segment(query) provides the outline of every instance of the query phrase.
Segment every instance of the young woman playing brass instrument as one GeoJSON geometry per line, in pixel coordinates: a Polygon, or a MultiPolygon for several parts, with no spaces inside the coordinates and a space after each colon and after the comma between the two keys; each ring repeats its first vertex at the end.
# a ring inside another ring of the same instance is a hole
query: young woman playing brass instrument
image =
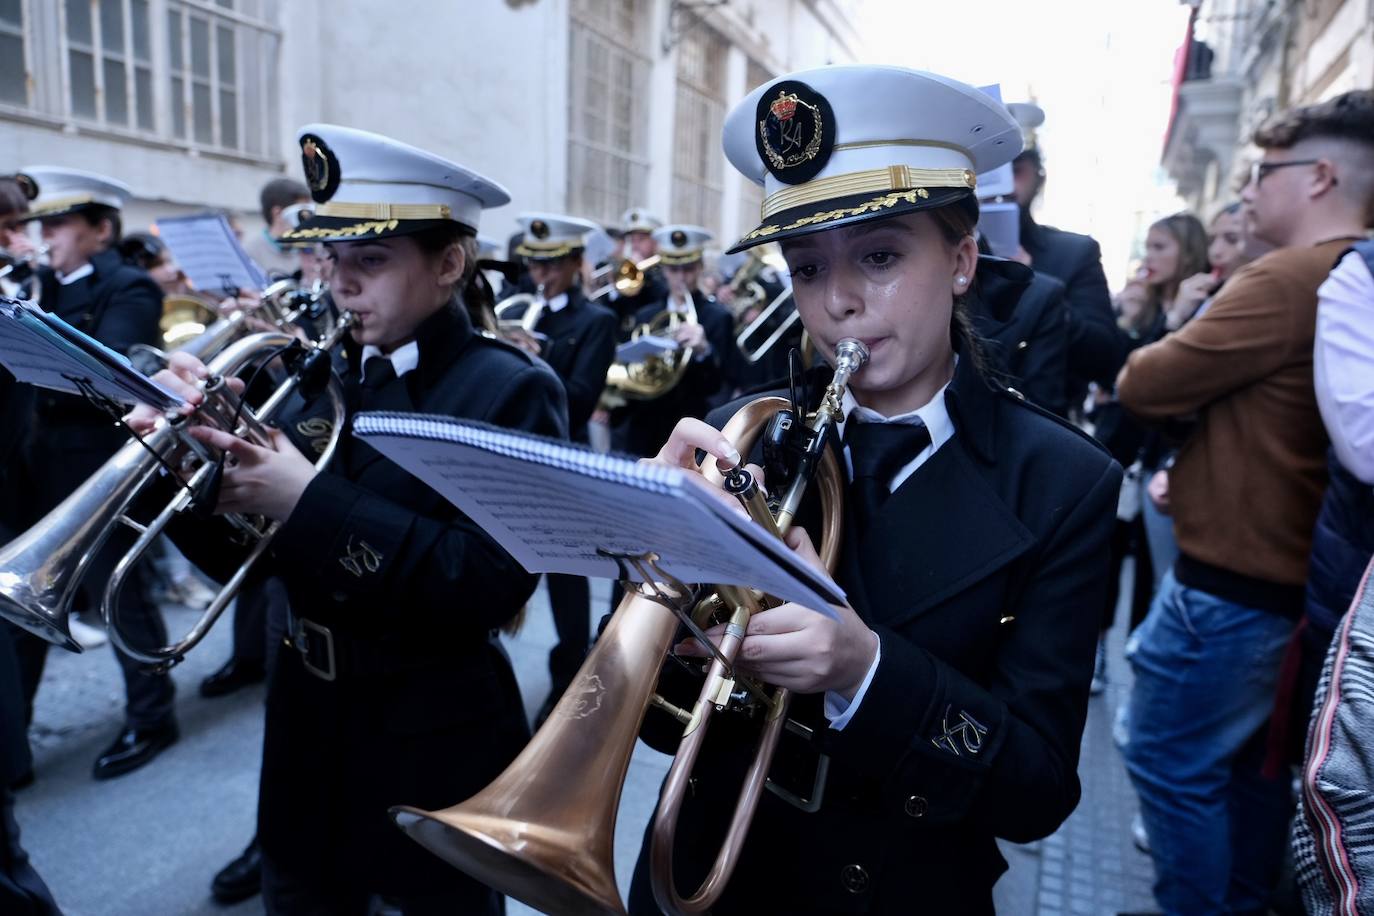
{"type": "MultiPolygon", "coordinates": [[[[524,745],[529,733],[518,687],[494,631],[517,617],[537,581],[449,502],[345,430],[330,466],[319,473],[306,455],[330,436],[331,421],[308,412],[293,417],[259,446],[217,428],[194,425],[191,435],[227,457],[214,510],[259,515],[281,522],[264,565],[286,585],[290,603],[285,644],[272,640],[258,818],[265,907],[270,914],[364,914],[380,896],[406,913],[502,913],[501,896],[426,854],[392,825],[386,809],[397,802],[445,805],[486,785],[524,745]]],[[[476,231],[481,210],[509,202],[505,189],[457,164],[379,135],[331,125],[310,125],[299,133],[306,181],[320,206],[287,237],[322,242],[329,251],[333,300],[356,319],[341,371],[350,426],[357,410],[388,409],[466,417],[546,436],[567,436],[566,398],[557,377],[539,359],[474,329],[464,289],[476,270],[476,231]]],[[[172,535],[199,566],[220,579],[240,562],[220,521],[198,518],[172,535]]],[[[207,368],[190,357],[178,353],[158,379],[198,405],[207,368]]],[[[149,429],[157,414],[142,406],[130,420],[136,428],[149,429]]]]}
{"type": "MultiPolygon", "coordinates": [[[[792,275],[798,310],[819,354],[831,354],[845,337],[864,343],[871,357],[850,381],[833,447],[850,477],[837,578],[849,600],[824,612],[790,603],[766,610],[749,619],[737,671],[796,692],[789,715],[802,726],[785,733],[736,869],[713,913],[992,913],[992,886],[1005,867],[994,839],[1027,842],[1053,832],[1078,804],[1076,767],[1091,678],[1099,607],[1108,582],[1107,549],[1122,471],[1088,436],[986,379],[963,311],[984,270],[1027,279],[1020,265],[977,257],[974,175],[1010,161],[1021,145],[1018,125],[1001,105],[969,86],[932,74],[887,67],[832,67],[786,76],[755,89],[725,122],[725,152],[737,169],[764,188],[763,221],[734,250],[779,240],[792,275]]],[[[679,818],[673,879],[688,894],[702,883],[729,822],[758,724],[716,715],[679,818]]],[[[717,429],[738,403],[703,421],[683,419],[654,461],[692,467],[699,451],[728,465],[740,457],[717,429]]],[[[631,891],[631,913],[656,913],[665,900],[651,888],[648,836],[631,891]]],[[[659,693],[688,708],[701,682],[671,663],[660,678],[659,693]]],[[[674,750],[683,729],[651,710],[641,737],[663,751],[674,750]]],[[[797,527],[786,540],[802,557],[818,562],[805,528],[797,527]]],[[[678,656],[705,657],[703,646],[688,638],[675,646],[678,656]]]]}

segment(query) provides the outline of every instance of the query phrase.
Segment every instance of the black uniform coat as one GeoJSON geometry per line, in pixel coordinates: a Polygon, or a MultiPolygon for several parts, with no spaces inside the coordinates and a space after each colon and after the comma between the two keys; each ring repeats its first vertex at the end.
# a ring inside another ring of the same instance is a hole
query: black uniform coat
{"type": "Polygon", "coordinates": [[[971,299],[970,309],[975,329],[983,340],[985,355],[1007,384],[1017,389],[1033,403],[1061,416],[1068,416],[1068,392],[1065,384],[1069,337],[1064,284],[1050,275],[1036,271],[1028,287],[1022,292],[1000,276],[978,274],[978,295],[971,299]],[[998,321],[985,301],[1018,292],[1019,297],[1011,314],[1005,321],[998,321]]]}
{"type": "Polygon", "coordinates": [[[1031,266],[1038,272],[1046,273],[1065,284],[1068,307],[1069,339],[1069,399],[1079,402],[1089,380],[1111,386],[1125,358],[1116,329],[1110,294],[1101,262],[1100,246],[1092,237],[1037,224],[1025,213],[1021,225],[1021,243],[1032,259],[1031,266]]]}
{"type": "MultiPolygon", "coordinates": [[[[652,401],[631,401],[620,413],[616,423],[623,424],[623,444],[618,441],[616,446],[636,455],[655,455],[680,419],[688,416],[702,418],[725,399],[733,388],[740,361],[734,338],[734,318],[713,296],[694,290],[692,295],[698,323],[702,326],[711,351],[703,358],[694,358],[677,385],[663,396],[652,401]]],[[[636,324],[647,323],[667,307],[667,296],[662,300],[642,307],[635,317],[636,324]]]]}
{"type": "Polygon", "coordinates": [[[601,304],[587,300],[578,287],[568,290],[568,302],[561,311],[544,313],[535,329],[546,336],[541,355],[563,382],[567,395],[570,439],[587,442],[587,423],[597,404],[605,384],[607,371],[615,357],[618,323],[615,313],[601,304]]]}
{"type": "MultiPolygon", "coordinates": [[[[332,683],[309,674],[296,650],[282,646],[269,684],[258,830],[265,853],[295,873],[378,893],[420,895],[459,889],[471,881],[401,833],[387,814],[392,805],[445,808],[483,789],[521,749],[529,734],[518,686],[492,631],[514,618],[537,581],[447,500],[364,443],[349,437],[328,470],[314,477],[274,540],[266,571],[284,580],[293,614],[331,628],[344,669],[332,683]]],[[[465,312],[444,309],[420,325],[418,368],[383,386],[366,407],[471,418],[547,436],[566,436],[566,411],[561,384],[544,363],[506,343],[475,333],[465,312]]],[[[177,539],[203,569],[220,579],[232,569],[222,520],[214,526],[187,518],[178,524],[177,539]]],[[[317,410],[279,423],[308,454],[329,429],[317,410]]],[[[353,348],[345,374],[352,415],[358,404],[359,348],[353,348]]]]}
{"type": "MultiPolygon", "coordinates": [[[[10,628],[0,623],[0,792],[28,770],[32,764],[27,736],[25,705],[19,677],[18,663],[11,641],[10,628]]],[[[19,383],[9,371],[0,366],[0,492],[7,504],[13,497],[14,491],[6,473],[11,459],[24,434],[31,413],[33,390],[31,386],[19,383]]],[[[6,543],[18,532],[9,527],[4,518],[0,516],[0,544],[6,543]]]]}
{"type": "MultiPolygon", "coordinates": [[[[1079,800],[1078,761],[1121,471],[1101,447],[1067,423],[985,384],[965,358],[945,396],[956,435],[915,471],[880,509],[865,532],[848,517],[838,579],[853,606],[880,637],[880,665],[857,711],[842,732],[827,728],[818,696],[794,697],[793,713],[819,729],[813,746],[787,737],[770,772],[813,771],[816,750],[830,754],[830,770],[821,809],[809,815],[765,791],[746,843],[743,859],[715,913],[991,913],[991,888],[1005,867],[993,838],[1024,842],[1047,836],[1071,813],[1079,800]]],[[[679,886],[689,893],[699,882],[735,802],[741,758],[752,755],[754,726],[717,716],[694,772],[694,792],[686,799],[677,846],[679,886]]],[[[642,737],[670,752],[681,728],[651,712],[642,737]]],[[[636,887],[646,888],[642,855],[636,887]]],[[[806,777],[788,782],[810,788],[806,777]]]]}
{"type": "MultiPolygon", "coordinates": [[[[110,416],[78,396],[43,389],[36,394],[36,414],[22,458],[24,487],[28,502],[23,514],[25,527],[46,513],[95,472],[127,439],[126,433],[112,422],[110,416]]],[[[146,273],[123,262],[115,250],[109,249],[92,257],[93,274],[66,286],[60,285],[51,269],[40,267],[36,278],[41,284],[40,305],[117,352],[125,355],[135,343],[156,344],[160,338],[162,291],[146,273]]]]}

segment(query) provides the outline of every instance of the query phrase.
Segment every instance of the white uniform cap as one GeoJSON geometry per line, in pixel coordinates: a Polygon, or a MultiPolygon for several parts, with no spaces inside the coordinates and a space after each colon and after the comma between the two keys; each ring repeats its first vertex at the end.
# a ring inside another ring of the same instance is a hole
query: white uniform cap
{"type": "Polygon", "coordinates": [[[24,219],[36,219],[67,214],[95,205],[103,205],[119,210],[124,208],[132,195],[130,188],[122,182],[102,175],[74,169],[50,166],[32,166],[22,170],[16,177],[22,185],[29,183],[25,193],[37,192],[24,219]]]}
{"type": "Polygon", "coordinates": [[[544,213],[522,213],[517,218],[524,232],[522,240],[515,253],[534,260],[550,260],[560,258],[584,248],[586,236],[599,228],[595,223],[572,216],[544,213]]]}
{"type": "Polygon", "coordinates": [[[731,250],[864,220],[946,205],[972,197],[977,175],[1012,160],[1021,148],[1020,128],[1004,106],[972,86],[932,73],[888,66],[835,66],[789,74],[754,89],[727,117],[723,132],[724,151],[734,167],[765,190],[761,224],[731,250]]]}
{"type": "Polygon", "coordinates": [[[479,260],[505,260],[505,245],[488,236],[480,235],[477,239],[479,260]]]}
{"type": "Polygon", "coordinates": [[[305,181],[317,206],[313,217],[282,237],[289,240],[322,240],[343,241],[411,233],[453,222],[476,234],[481,210],[510,203],[510,196],[502,185],[445,158],[375,133],[329,124],[310,124],[298,131],[305,181]]]}
{"type": "Polygon", "coordinates": [[[623,213],[621,221],[623,233],[635,232],[642,232],[651,233],[663,225],[663,221],[642,207],[632,207],[623,213]]]}
{"type": "Polygon", "coordinates": [[[700,261],[706,244],[714,238],[713,234],[702,227],[689,225],[670,225],[659,228],[652,233],[662,264],[666,266],[692,264],[700,261]]]}

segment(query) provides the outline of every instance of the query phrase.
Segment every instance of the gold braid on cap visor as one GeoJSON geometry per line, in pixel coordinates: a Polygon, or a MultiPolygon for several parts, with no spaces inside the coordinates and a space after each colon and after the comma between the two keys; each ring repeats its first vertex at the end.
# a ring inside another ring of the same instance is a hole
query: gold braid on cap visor
{"type": "Polygon", "coordinates": [[[775,214],[798,207],[858,194],[905,190],[915,188],[956,188],[975,189],[977,176],[969,169],[922,169],[899,164],[887,167],[833,176],[786,188],[768,196],[762,204],[761,219],[766,221],[775,214]]]}

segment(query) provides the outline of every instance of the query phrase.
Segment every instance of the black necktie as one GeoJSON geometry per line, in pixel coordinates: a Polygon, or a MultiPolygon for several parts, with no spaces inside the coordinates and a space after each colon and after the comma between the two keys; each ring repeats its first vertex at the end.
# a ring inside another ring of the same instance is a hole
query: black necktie
{"type": "Polygon", "coordinates": [[[853,474],[851,490],[855,513],[861,531],[866,530],[870,521],[890,494],[889,484],[897,471],[932,442],[925,424],[893,423],[861,423],[851,419],[845,429],[845,443],[849,448],[853,474]]]}
{"type": "Polygon", "coordinates": [[[365,405],[378,391],[397,378],[394,366],[390,358],[380,355],[376,355],[367,359],[364,365],[361,383],[362,393],[362,400],[365,405]]]}

